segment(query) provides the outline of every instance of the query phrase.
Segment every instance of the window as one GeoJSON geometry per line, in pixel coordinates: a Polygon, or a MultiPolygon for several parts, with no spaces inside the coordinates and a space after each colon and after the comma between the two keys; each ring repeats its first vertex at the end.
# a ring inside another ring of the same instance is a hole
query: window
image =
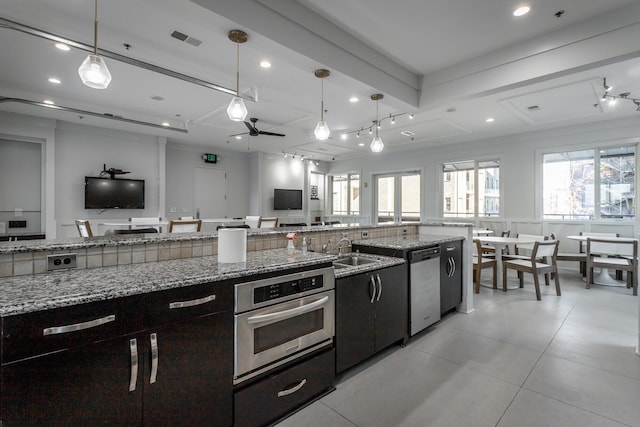
{"type": "Polygon", "coordinates": [[[543,154],[543,218],[548,219],[565,219],[570,220],[635,217],[635,146],[618,148],[595,149],[543,154]]]}
{"type": "Polygon", "coordinates": [[[499,215],[500,209],[500,175],[499,160],[489,160],[485,161],[466,161],[443,164],[443,217],[494,217],[499,215]],[[476,182],[478,190],[476,192],[476,182]]]}
{"type": "Polygon", "coordinates": [[[332,199],[332,215],[359,215],[360,211],[360,181],[359,174],[355,173],[347,174],[335,175],[331,177],[332,199]]]}

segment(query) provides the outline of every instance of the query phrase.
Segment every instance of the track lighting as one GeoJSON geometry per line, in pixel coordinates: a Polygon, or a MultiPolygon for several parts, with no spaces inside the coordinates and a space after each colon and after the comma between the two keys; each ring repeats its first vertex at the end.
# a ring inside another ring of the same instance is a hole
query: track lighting
{"type": "Polygon", "coordinates": [[[376,101],[376,114],[375,129],[376,127],[375,136],[370,144],[370,148],[372,152],[377,153],[383,151],[384,147],[384,144],[382,140],[379,136],[378,132],[379,126],[378,128],[379,122],[378,118],[379,116],[378,105],[378,101],[383,98],[383,94],[373,94],[371,97],[372,100],[376,101]]]}
{"type": "Polygon", "coordinates": [[[321,113],[320,120],[315,127],[314,134],[317,140],[323,141],[328,139],[330,135],[330,130],[327,124],[324,120],[324,111],[323,88],[323,84],[324,78],[328,77],[330,74],[329,70],[323,69],[315,70],[315,76],[321,79],[321,113]]]}
{"type": "Polygon", "coordinates": [[[89,54],[82,63],[78,69],[78,73],[84,85],[96,89],[106,89],[109,85],[112,79],[112,77],[103,58],[97,55],[98,31],[98,20],[97,18],[98,2],[99,1],[95,0],[94,27],[94,50],[93,54],[89,54]]]}
{"type": "Polygon", "coordinates": [[[239,47],[241,43],[245,43],[248,39],[247,33],[241,30],[229,30],[228,37],[232,42],[236,43],[237,48],[236,87],[236,94],[230,102],[227,108],[227,113],[230,120],[237,121],[244,121],[248,113],[246,106],[243,100],[240,96],[239,89],[239,47]]]}
{"type": "Polygon", "coordinates": [[[609,93],[613,88],[607,84],[606,78],[603,78],[603,86],[604,92],[601,98],[602,101],[609,101],[609,105],[613,105],[619,100],[627,100],[633,102],[636,107],[636,111],[640,111],[640,99],[636,98],[632,98],[630,92],[624,92],[617,95],[612,95],[609,93]]]}
{"type": "Polygon", "coordinates": [[[394,115],[391,119],[391,124],[394,125],[395,125],[395,117],[394,115]]]}

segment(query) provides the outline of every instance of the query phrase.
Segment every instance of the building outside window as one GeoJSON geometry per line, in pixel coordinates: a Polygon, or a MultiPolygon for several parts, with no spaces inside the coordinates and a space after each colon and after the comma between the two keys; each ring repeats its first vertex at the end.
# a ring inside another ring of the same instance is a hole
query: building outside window
{"type": "Polygon", "coordinates": [[[616,218],[635,218],[635,167],[636,163],[635,146],[617,148],[580,150],[568,152],[548,153],[543,155],[543,218],[573,220],[616,218]]]}
{"type": "Polygon", "coordinates": [[[500,175],[499,160],[492,160],[474,161],[470,160],[443,164],[443,217],[497,217],[500,213],[500,175]]]}
{"type": "Polygon", "coordinates": [[[359,215],[360,211],[360,178],[358,173],[343,174],[330,176],[330,187],[332,191],[332,207],[331,209],[332,215],[359,215]]]}

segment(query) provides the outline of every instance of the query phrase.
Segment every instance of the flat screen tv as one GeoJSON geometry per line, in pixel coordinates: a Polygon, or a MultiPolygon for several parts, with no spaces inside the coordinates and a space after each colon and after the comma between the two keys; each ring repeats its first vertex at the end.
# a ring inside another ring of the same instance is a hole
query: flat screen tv
{"type": "Polygon", "coordinates": [[[302,190],[286,189],[274,189],[274,210],[302,210],[302,190]]]}
{"type": "Polygon", "coordinates": [[[116,179],[93,177],[85,177],[85,209],[144,209],[145,205],[145,181],[132,179],[116,179]]]}

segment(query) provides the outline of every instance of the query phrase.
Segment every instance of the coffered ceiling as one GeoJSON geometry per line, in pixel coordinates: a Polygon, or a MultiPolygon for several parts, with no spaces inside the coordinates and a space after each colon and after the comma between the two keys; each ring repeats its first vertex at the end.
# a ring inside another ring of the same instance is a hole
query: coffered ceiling
{"type": "Polygon", "coordinates": [[[640,115],[632,102],[620,102],[614,107],[600,101],[604,76],[616,94],[627,92],[640,97],[640,1],[530,0],[531,13],[516,18],[511,13],[520,2],[508,0],[403,0],[399,1],[279,0],[100,0],[98,48],[189,77],[185,80],[111,58],[106,59],[114,79],[106,91],[83,87],[76,70],[88,52],[73,47],[68,53],[55,49],[53,41],[23,26],[89,45],[93,44],[93,0],[0,0],[0,97],[42,102],[45,98],[74,111],[63,111],[6,100],[0,103],[0,112],[12,112],[164,136],[172,143],[194,144],[213,150],[217,147],[239,151],[296,152],[321,160],[370,155],[368,129],[377,117],[373,93],[385,94],[379,105],[384,153],[475,140],[554,127],[640,115]],[[248,100],[249,117],[258,117],[257,129],[286,134],[285,138],[267,135],[231,137],[248,131],[244,124],[228,120],[225,110],[231,95],[193,83],[195,79],[235,90],[236,46],[226,36],[235,27],[247,32],[250,40],[240,46],[240,91],[248,100]],[[333,132],[326,143],[314,140],[313,130],[320,115],[321,81],[313,75],[319,67],[332,71],[324,81],[325,118],[333,132]],[[111,119],[115,117],[158,125],[164,122],[186,132],[111,119]],[[185,42],[171,36],[175,30],[190,37],[185,42]],[[61,84],[49,84],[48,77],[60,78],[61,84]],[[270,69],[259,66],[264,59],[272,62],[270,69]],[[97,113],[98,117],[80,111],[97,113]]]}

